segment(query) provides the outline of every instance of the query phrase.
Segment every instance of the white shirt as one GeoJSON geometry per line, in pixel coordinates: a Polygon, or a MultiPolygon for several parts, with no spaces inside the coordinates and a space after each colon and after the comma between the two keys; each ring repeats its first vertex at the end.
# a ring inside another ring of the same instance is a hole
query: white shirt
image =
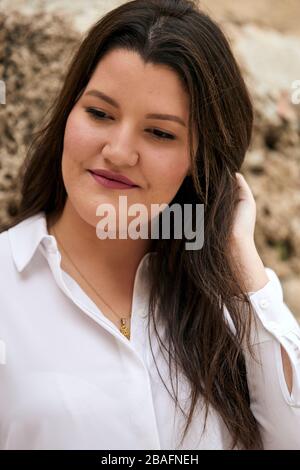
{"type": "MultiPolygon", "coordinates": [[[[199,404],[183,446],[178,446],[185,420],[159,378],[151,353],[146,329],[147,321],[147,260],[151,253],[145,254],[138,267],[134,283],[130,341],[123,336],[115,325],[105,316],[71,276],[60,268],[61,257],[54,236],[48,235],[45,214],[41,212],[0,234],[1,284],[0,309],[0,449],[150,449],[228,449],[230,442],[228,430],[219,415],[211,408],[205,433],[201,437],[204,413],[199,404]]],[[[259,319],[259,336],[252,335],[252,340],[261,356],[261,367],[246,354],[247,377],[251,400],[251,409],[260,424],[265,449],[300,449],[300,329],[296,320],[284,302],[280,282],[274,271],[265,267],[269,280],[265,287],[249,296],[259,319]],[[285,381],[280,350],[280,342],[286,350],[293,368],[293,389],[290,395],[285,381]]],[[[153,331],[151,335],[155,357],[162,375],[171,391],[167,365],[159,351],[153,331]]],[[[188,388],[185,379],[180,376],[179,395],[181,406],[188,405],[188,388]]]]}

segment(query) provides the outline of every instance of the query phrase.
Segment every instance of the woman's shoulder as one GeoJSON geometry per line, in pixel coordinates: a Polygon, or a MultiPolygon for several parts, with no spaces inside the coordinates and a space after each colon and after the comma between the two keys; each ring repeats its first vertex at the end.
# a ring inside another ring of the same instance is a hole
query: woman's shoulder
{"type": "Polygon", "coordinates": [[[0,255],[1,263],[3,259],[8,256],[10,251],[9,234],[9,229],[6,229],[0,233],[0,255]]]}
{"type": "Polygon", "coordinates": [[[16,270],[15,264],[14,263],[11,245],[9,235],[9,229],[0,232],[0,258],[1,262],[0,277],[0,285],[5,287],[6,290],[9,284],[13,277],[13,275],[16,270]]]}
{"type": "Polygon", "coordinates": [[[44,211],[26,218],[11,226],[0,233],[0,248],[1,270],[2,274],[5,274],[5,270],[13,267],[19,271],[21,271],[34,252],[41,238],[45,235],[47,235],[47,229],[46,220],[44,211]]]}

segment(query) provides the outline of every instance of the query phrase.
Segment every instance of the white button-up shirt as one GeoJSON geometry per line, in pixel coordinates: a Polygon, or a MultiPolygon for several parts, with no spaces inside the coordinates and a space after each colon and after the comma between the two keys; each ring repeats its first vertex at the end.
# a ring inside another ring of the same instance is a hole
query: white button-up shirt
{"type": "MultiPolygon", "coordinates": [[[[185,418],[166,390],[156,369],[150,349],[147,328],[148,297],[147,268],[149,253],[143,257],[136,272],[133,294],[130,341],[123,336],[115,325],[104,315],[73,278],[60,268],[61,256],[54,237],[48,233],[45,214],[41,212],[0,234],[1,284],[0,307],[0,449],[190,449],[229,449],[230,437],[224,422],[214,409],[210,410],[206,429],[203,435],[204,410],[198,406],[188,433],[181,447],[179,443],[185,418]]],[[[252,342],[261,359],[261,366],[245,352],[248,385],[250,393],[252,411],[260,425],[265,449],[300,449],[300,329],[296,320],[284,302],[280,281],[273,270],[265,267],[269,280],[265,287],[249,295],[259,320],[258,334],[252,335],[252,342]],[[285,380],[281,357],[280,343],[286,350],[293,368],[293,391],[289,393],[285,380]]],[[[161,374],[171,390],[168,368],[151,331],[152,348],[161,374]]],[[[182,409],[188,410],[188,387],[184,378],[179,376],[179,397],[182,409]]]]}

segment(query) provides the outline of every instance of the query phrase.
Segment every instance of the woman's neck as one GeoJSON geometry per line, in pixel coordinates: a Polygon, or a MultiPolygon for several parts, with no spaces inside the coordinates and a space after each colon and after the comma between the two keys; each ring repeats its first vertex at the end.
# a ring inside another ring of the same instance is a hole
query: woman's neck
{"type": "Polygon", "coordinates": [[[67,251],[70,256],[79,260],[92,271],[96,272],[99,266],[110,272],[115,271],[121,274],[134,277],[137,268],[143,256],[151,250],[151,239],[138,239],[134,240],[130,238],[124,239],[114,239],[108,238],[104,240],[97,238],[96,227],[88,223],[80,217],[68,199],[67,200],[64,209],[60,217],[56,220],[47,219],[48,232],[53,234],[53,226],[58,239],[67,251]]]}

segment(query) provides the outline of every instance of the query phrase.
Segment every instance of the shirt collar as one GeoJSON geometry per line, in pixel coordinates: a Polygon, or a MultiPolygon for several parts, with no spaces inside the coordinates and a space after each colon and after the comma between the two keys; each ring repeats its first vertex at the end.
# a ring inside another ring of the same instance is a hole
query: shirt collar
{"type": "Polygon", "coordinates": [[[48,243],[55,243],[54,237],[48,234],[45,212],[39,212],[39,213],[22,221],[8,230],[8,234],[12,252],[13,259],[18,271],[21,272],[27,265],[30,262],[42,240],[47,238],[51,241],[48,243]]]}
{"type": "MultiPolygon", "coordinates": [[[[18,271],[19,272],[23,271],[33,257],[41,242],[47,239],[46,243],[47,251],[57,252],[58,251],[55,237],[49,234],[48,231],[45,212],[42,211],[37,214],[26,219],[8,230],[9,238],[14,262],[18,271]]],[[[140,262],[139,267],[152,255],[156,253],[153,250],[144,255],[140,262]]]]}

